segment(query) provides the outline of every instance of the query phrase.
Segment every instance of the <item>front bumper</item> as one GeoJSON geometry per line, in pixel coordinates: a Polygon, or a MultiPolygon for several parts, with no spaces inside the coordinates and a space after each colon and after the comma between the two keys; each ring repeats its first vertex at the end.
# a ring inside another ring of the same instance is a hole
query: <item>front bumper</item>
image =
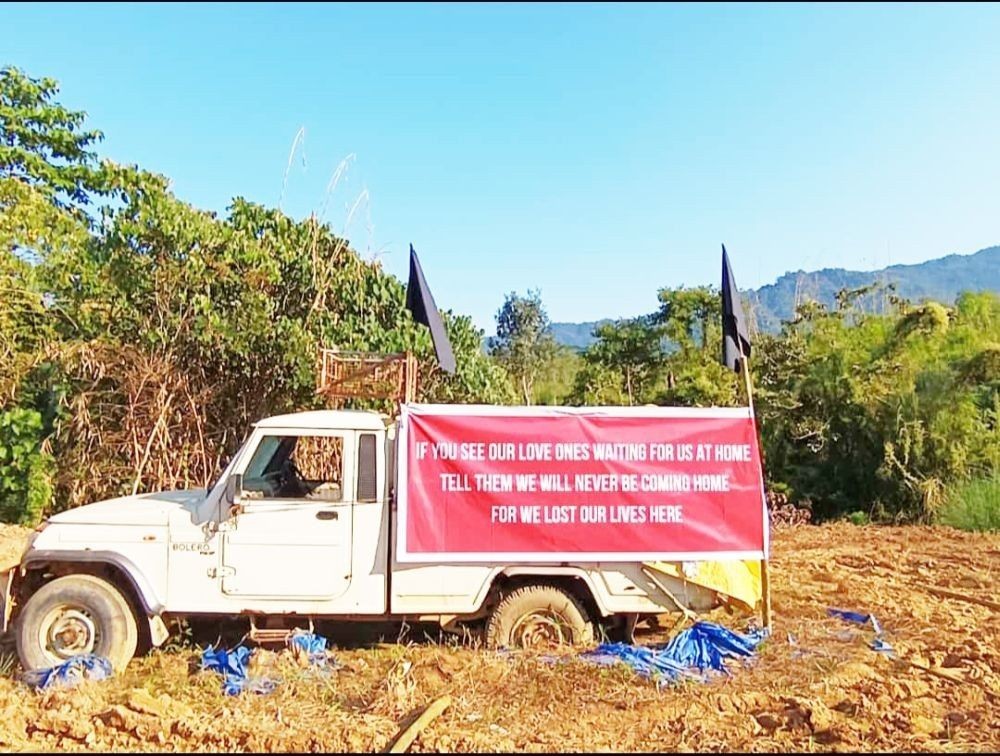
{"type": "Polygon", "coordinates": [[[11,592],[13,581],[19,567],[16,565],[0,573],[0,586],[3,590],[0,596],[0,613],[2,613],[2,633],[7,633],[12,609],[11,592]]]}

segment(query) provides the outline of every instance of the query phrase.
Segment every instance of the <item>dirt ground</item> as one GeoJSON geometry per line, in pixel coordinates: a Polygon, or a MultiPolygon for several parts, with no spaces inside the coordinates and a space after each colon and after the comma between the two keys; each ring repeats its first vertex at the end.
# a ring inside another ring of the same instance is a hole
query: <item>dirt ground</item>
{"type": "MultiPolygon", "coordinates": [[[[37,693],[16,681],[17,669],[7,657],[0,683],[0,750],[232,751],[384,751],[402,724],[439,695],[450,694],[451,706],[420,733],[410,751],[992,751],[1000,750],[1000,620],[996,582],[1000,574],[1000,536],[964,533],[943,528],[834,525],[789,527],[774,532],[772,574],[775,631],[750,666],[734,668],[731,678],[661,688],[624,667],[602,668],[573,659],[560,663],[529,655],[504,655],[462,645],[421,641],[354,644],[333,649],[339,667],[325,674],[297,665],[288,652],[261,654],[262,668],[282,679],[273,694],[224,697],[216,674],[198,671],[198,649],[182,643],[133,661],[125,674],[109,681],[84,683],[78,689],[37,693]],[[827,617],[828,606],[875,613],[898,659],[870,650],[871,631],[827,617]]],[[[22,531],[4,527],[0,538],[16,539],[22,531]]],[[[743,629],[740,619],[719,619],[733,629],[743,629]]]]}

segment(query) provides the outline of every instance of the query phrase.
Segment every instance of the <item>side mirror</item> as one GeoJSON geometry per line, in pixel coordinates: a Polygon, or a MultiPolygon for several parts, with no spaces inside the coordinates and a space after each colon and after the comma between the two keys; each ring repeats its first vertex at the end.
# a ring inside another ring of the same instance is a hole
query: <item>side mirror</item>
{"type": "Polygon", "coordinates": [[[237,473],[229,476],[226,483],[224,498],[228,507],[233,507],[239,504],[242,493],[242,474],[237,473]]]}

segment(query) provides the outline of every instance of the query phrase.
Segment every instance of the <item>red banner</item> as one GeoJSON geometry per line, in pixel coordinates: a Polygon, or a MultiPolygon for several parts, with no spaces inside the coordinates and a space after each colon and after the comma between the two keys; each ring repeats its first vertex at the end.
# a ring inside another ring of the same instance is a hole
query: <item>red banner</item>
{"type": "Polygon", "coordinates": [[[396,555],[399,561],[602,561],[740,559],[764,558],[767,538],[761,467],[753,418],[747,409],[627,408],[578,409],[407,405],[402,416],[399,455],[399,526],[396,555]]]}

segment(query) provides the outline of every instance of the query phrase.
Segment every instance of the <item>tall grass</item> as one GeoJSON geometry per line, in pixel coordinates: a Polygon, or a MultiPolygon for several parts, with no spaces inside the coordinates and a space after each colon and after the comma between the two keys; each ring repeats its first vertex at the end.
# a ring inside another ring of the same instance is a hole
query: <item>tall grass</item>
{"type": "Polygon", "coordinates": [[[952,490],[938,517],[940,523],[965,530],[976,531],[1000,531],[1000,476],[969,481],[961,484],[952,490]]]}
{"type": "Polygon", "coordinates": [[[18,664],[18,658],[15,653],[6,651],[0,651],[0,677],[13,677],[18,664]]]}

